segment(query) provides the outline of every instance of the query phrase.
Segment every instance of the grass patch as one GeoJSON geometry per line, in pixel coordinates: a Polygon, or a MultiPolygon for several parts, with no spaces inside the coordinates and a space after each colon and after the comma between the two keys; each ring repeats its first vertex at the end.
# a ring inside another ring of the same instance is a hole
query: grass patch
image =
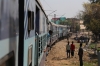
{"type": "Polygon", "coordinates": [[[89,48],[95,48],[95,44],[91,44],[90,43],[89,48]]]}
{"type": "Polygon", "coordinates": [[[84,66],[94,66],[94,64],[93,63],[85,62],[84,61],[84,66]]]}
{"type": "MultiPolygon", "coordinates": [[[[89,45],[89,48],[94,49],[95,49],[95,43],[93,45],[93,43],[89,45]]],[[[98,47],[96,48],[99,52],[100,51],[100,47],[98,47]]]]}
{"type": "Polygon", "coordinates": [[[99,51],[100,51],[100,47],[96,49],[98,50],[99,51]]]}
{"type": "MultiPolygon", "coordinates": [[[[97,66],[97,62],[84,62],[83,60],[83,65],[86,66],[97,66]]],[[[79,66],[81,64],[79,63],[70,65],[71,66],[79,66]]]]}

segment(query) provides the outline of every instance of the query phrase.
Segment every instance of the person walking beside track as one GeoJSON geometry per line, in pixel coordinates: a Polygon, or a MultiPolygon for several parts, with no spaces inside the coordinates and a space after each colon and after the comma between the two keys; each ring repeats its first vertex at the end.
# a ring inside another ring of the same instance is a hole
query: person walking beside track
{"type": "Polygon", "coordinates": [[[73,57],[74,56],[75,46],[73,43],[74,43],[72,40],[71,49],[70,47],[71,51],[71,56],[73,57]]]}
{"type": "Polygon", "coordinates": [[[69,40],[68,43],[66,46],[66,48],[67,58],[70,58],[70,49],[69,40]]]}
{"type": "Polygon", "coordinates": [[[80,47],[78,52],[80,64],[80,66],[83,66],[83,59],[82,61],[83,54],[82,43],[80,43],[80,47]]]}

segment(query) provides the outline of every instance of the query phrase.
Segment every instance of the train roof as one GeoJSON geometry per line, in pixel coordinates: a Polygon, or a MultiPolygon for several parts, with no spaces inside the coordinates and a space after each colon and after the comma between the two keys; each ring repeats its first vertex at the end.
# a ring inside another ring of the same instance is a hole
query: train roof
{"type": "Polygon", "coordinates": [[[48,19],[47,15],[44,10],[44,8],[43,8],[41,3],[40,0],[35,0],[38,4],[46,17],[48,19]]]}
{"type": "Polygon", "coordinates": [[[36,2],[39,6],[43,12],[47,19],[48,19],[48,18],[44,10],[40,1],[41,0],[34,0],[36,1],[32,0],[27,1],[29,2],[29,8],[27,8],[31,11],[34,11],[34,8],[33,7],[35,3],[33,2],[37,1],[36,2]],[[33,5],[33,3],[34,3],[34,4],[33,5]]]}

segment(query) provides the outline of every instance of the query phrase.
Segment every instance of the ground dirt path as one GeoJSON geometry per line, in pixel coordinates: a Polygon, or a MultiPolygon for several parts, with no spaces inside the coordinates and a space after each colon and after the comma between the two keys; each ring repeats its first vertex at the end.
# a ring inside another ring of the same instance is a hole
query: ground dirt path
{"type": "MultiPolygon", "coordinates": [[[[49,52],[49,53],[46,59],[48,60],[46,61],[45,62],[45,66],[79,66],[79,59],[77,54],[78,54],[79,43],[75,42],[76,41],[71,38],[73,38],[73,35],[69,40],[71,45],[72,40],[73,41],[74,41],[75,49],[75,56],[72,58],[67,58],[66,51],[66,49],[67,39],[62,40],[56,43],[49,52]]],[[[84,52],[85,57],[84,55],[83,60],[86,61],[88,60],[89,62],[88,52],[84,52]]]]}

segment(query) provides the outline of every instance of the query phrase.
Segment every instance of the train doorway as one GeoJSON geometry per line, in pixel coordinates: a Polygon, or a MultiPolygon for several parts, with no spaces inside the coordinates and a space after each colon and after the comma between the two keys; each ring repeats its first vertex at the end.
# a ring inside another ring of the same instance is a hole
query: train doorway
{"type": "Polygon", "coordinates": [[[38,66],[38,46],[39,42],[38,44],[39,40],[39,23],[40,19],[39,21],[40,15],[40,11],[38,7],[36,5],[36,12],[35,16],[36,14],[35,25],[35,56],[34,54],[35,58],[35,66],[38,66]]]}

